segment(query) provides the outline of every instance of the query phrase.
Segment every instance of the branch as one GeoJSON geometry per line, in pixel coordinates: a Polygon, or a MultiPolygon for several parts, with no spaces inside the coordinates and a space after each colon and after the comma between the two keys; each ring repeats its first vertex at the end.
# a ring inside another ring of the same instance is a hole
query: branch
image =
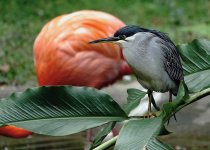
{"type": "Polygon", "coordinates": [[[92,150],[104,150],[108,148],[113,145],[114,145],[114,144],[116,141],[118,137],[119,136],[115,136],[115,137],[109,140],[95,148],[92,150]]]}
{"type": "Polygon", "coordinates": [[[192,95],[190,95],[190,96],[186,103],[185,104],[178,107],[175,112],[177,112],[184,107],[202,98],[206,96],[210,95],[210,88],[208,88],[192,95]]]}

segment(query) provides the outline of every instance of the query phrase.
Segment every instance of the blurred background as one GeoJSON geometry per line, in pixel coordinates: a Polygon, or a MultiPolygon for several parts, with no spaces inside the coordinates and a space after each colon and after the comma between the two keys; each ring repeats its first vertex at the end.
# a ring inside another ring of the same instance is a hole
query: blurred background
{"type": "MultiPolygon", "coordinates": [[[[181,0],[149,0],[151,1],[143,0],[136,1],[120,0],[105,1],[93,0],[44,0],[46,1],[38,0],[34,1],[24,0],[0,0],[0,97],[8,96],[13,91],[20,91],[28,87],[37,85],[34,68],[33,55],[33,44],[36,37],[44,25],[49,21],[55,17],[63,14],[67,14],[75,11],[87,9],[104,11],[114,15],[127,24],[136,24],[148,28],[152,28],[160,30],[168,34],[175,43],[178,44],[189,42],[196,38],[205,38],[210,39],[210,1],[198,0],[185,1],[181,0]]],[[[210,134],[209,123],[204,116],[208,117],[210,112],[206,114],[204,110],[209,108],[210,104],[207,99],[200,102],[196,103],[183,110],[177,115],[178,123],[172,122],[169,127],[176,133],[162,139],[178,149],[210,149],[210,134]]],[[[34,138],[15,140],[10,138],[0,137],[0,148],[5,149],[29,149],[29,147],[32,149],[59,149],[59,147],[66,145],[66,149],[81,149],[73,146],[82,144],[80,134],[59,138],[43,136],[38,136],[34,138]]],[[[107,92],[117,97],[120,95],[126,96],[126,89],[129,87],[139,87],[135,81],[132,80],[128,82],[120,82],[106,89],[107,92]],[[113,89],[118,92],[112,93],[113,89]],[[125,93],[124,95],[120,93],[125,93]]]]}

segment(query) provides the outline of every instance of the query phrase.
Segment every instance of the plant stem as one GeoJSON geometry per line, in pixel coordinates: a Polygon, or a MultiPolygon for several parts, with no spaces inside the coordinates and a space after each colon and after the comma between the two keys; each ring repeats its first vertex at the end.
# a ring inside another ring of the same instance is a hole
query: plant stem
{"type": "Polygon", "coordinates": [[[185,103],[185,104],[178,107],[175,112],[177,112],[184,107],[190,104],[191,103],[192,103],[206,96],[210,95],[210,88],[208,88],[206,89],[201,91],[190,96],[188,100],[187,99],[187,103],[185,103]]]}
{"type": "Polygon", "coordinates": [[[116,136],[106,142],[93,149],[94,150],[102,150],[106,149],[115,143],[118,137],[119,136],[116,136]]]}

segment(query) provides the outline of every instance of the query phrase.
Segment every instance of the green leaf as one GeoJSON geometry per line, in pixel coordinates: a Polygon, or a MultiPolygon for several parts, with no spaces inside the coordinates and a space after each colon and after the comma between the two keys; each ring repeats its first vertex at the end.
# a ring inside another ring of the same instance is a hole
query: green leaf
{"type": "Polygon", "coordinates": [[[182,100],[184,99],[188,99],[186,98],[189,97],[188,93],[188,89],[184,81],[181,81],[179,87],[178,93],[176,97],[176,103],[178,104],[182,104],[182,100]]]}
{"type": "Polygon", "coordinates": [[[119,121],[123,120],[128,117],[120,107],[110,96],[92,88],[81,87],[65,86],[57,86],[55,87],[45,87],[33,88],[29,89],[22,93],[15,93],[0,102],[0,125],[14,125],[32,131],[36,133],[57,136],[61,136],[70,134],[82,131],[86,129],[98,126],[106,123],[112,121],[119,121]]]}
{"type": "Polygon", "coordinates": [[[181,109],[190,104],[208,95],[210,95],[210,88],[205,89],[199,92],[191,94],[188,94],[188,91],[186,86],[184,82],[181,82],[179,89],[178,94],[175,101],[163,104],[162,111],[161,115],[163,116],[163,122],[165,123],[173,114],[177,112],[181,109]]]}
{"type": "Polygon", "coordinates": [[[159,136],[168,135],[172,133],[166,129],[165,125],[162,125],[161,129],[158,135],[159,136]]]}
{"type": "Polygon", "coordinates": [[[155,138],[152,138],[149,142],[147,146],[147,149],[150,150],[172,150],[174,149],[170,146],[162,142],[155,138]]]}
{"type": "Polygon", "coordinates": [[[93,141],[93,145],[92,143],[91,149],[92,149],[100,145],[106,136],[111,132],[114,127],[116,123],[117,122],[111,122],[107,124],[95,137],[93,141]]]}
{"type": "Polygon", "coordinates": [[[184,98],[179,101],[183,101],[182,102],[181,106],[180,103],[176,105],[176,107],[175,112],[176,112],[188,105],[206,96],[210,95],[210,88],[206,88],[208,89],[205,89],[201,91],[190,95],[186,97],[182,97],[184,98]]]}
{"type": "Polygon", "coordinates": [[[129,114],[131,110],[132,110],[137,107],[140,103],[141,100],[146,94],[147,93],[137,89],[128,89],[127,91],[128,95],[128,99],[127,97],[128,102],[123,108],[126,113],[129,114]]]}
{"type": "Polygon", "coordinates": [[[177,45],[180,54],[184,71],[185,77],[185,81],[189,90],[189,92],[198,92],[202,90],[210,87],[210,41],[202,39],[203,40],[195,40],[190,43],[186,44],[182,44],[178,46],[177,45]]]}
{"type": "Polygon", "coordinates": [[[183,82],[185,81],[181,81],[180,85],[179,86],[178,95],[177,93],[176,99],[175,101],[167,103],[164,103],[162,109],[162,113],[161,113],[163,117],[163,121],[164,123],[169,120],[172,115],[176,112],[177,112],[177,108],[180,106],[185,105],[187,100],[189,97],[187,88],[185,83],[183,82]]]}
{"type": "Polygon", "coordinates": [[[168,120],[168,118],[169,120],[172,115],[174,111],[175,113],[176,107],[175,109],[176,104],[175,106],[174,101],[173,103],[169,102],[164,104],[163,103],[162,111],[161,115],[163,116],[163,123],[167,122],[168,120]]]}
{"type": "Polygon", "coordinates": [[[145,148],[148,143],[149,143],[150,139],[156,136],[160,133],[163,124],[162,121],[162,117],[160,116],[158,117],[147,119],[129,120],[123,127],[120,132],[119,137],[116,143],[115,150],[139,150],[145,148]]]}

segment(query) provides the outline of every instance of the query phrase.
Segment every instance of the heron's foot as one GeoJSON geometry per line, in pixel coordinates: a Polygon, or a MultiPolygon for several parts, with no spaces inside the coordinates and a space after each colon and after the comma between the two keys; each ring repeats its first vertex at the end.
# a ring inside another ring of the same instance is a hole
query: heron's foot
{"type": "Polygon", "coordinates": [[[150,118],[157,117],[157,115],[155,113],[151,112],[146,112],[148,113],[144,114],[144,118],[150,118]]]}

